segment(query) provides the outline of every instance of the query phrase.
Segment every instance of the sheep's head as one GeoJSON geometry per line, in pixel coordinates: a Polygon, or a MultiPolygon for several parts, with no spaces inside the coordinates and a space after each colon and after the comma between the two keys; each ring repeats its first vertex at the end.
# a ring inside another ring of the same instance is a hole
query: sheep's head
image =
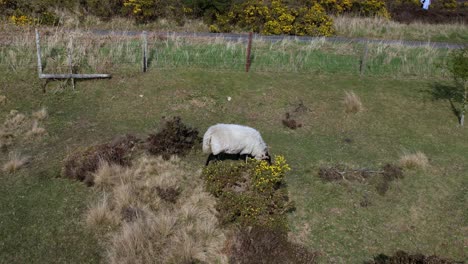
{"type": "Polygon", "coordinates": [[[271,165],[271,157],[266,149],[261,155],[260,160],[264,160],[268,162],[269,165],[271,165]]]}

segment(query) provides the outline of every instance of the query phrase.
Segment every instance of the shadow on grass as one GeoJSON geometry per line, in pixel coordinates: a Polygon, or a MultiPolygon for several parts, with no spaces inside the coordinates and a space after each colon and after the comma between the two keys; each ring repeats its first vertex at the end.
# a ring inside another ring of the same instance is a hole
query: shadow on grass
{"type": "Polygon", "coordinates": [[[432,98],[432,100],[448,100],[450,104],[451,109],[454,115],[457,117],[459,122],[460,122],[461,118],[461,110],[457,108],[455,104],[462,101],[462,91],[455,86],[439,83],[435,83],[431,85],[431,89],[429,92],[432,98]]]}

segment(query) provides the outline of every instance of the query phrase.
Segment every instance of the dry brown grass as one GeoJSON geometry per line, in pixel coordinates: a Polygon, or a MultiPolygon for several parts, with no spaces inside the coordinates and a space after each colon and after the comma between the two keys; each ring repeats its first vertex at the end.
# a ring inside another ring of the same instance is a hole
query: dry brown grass
{"type": "Polygon", "coordinates": [[[48,116],[48,112],[46,108],[44,107],[41,108],[41,109],[37,111],[32,113],[32,117],[38,120],[43,120],[47,118],[48,116]]]}
{"type": "Polygon", "coordinates": [[[3,171],[9,173],[13,173],[17,171],[27,163],[29,159],[28,157],[23,156],[20,154],[16,152],[10,152],[8,161],[3,165],[3,171]]]}
{"type": "Polygon", "coordinates": [[[352,92],[345,92],[345,96],[344,100],[345,110],[347,113],[357,113],[363,110],[363,107],[360,99],[355,93],[351,91],[352,92]]]}
{"type": "Polygon", "coordinates": [[[411,154],[407,153],[402,156],[401,157],[399,161],[400,165],[401,166],[408,169],[426,169],[429,165],[429,161],[426,155],[422,152],[418,151],[418,152],[411,154]]]}
{"type": "Polygon", "coordinates": [[[3,125],[4,130],[15,131],[22,129],[24,127],[27,120],[26,116],[24,114],[20,113],[16,110],[11,110],[10,113],[5,121],[3,125]]]}
{"type": "Polygon", "coordinates": [[[334,17],[334,25],[339,35],[350,37],[363,37],[393,39],[416,39],[426,41],[430,41],[436,38],[440,38],[449,40],[452,35],[462,34],[462,32],[467,32],[466,26],[462,23],[432,24],[420,22],[404,23],[397,22],[380,17],[352,17],[343,15],[334,17]]]}
{"type": "Polygon", "coordinates": [[[215,198],[204,191],[200,172],[192,173],[187,165],[174,156],[167,161],[159,157],[149,157],[143,156],[134,162],[133,166],[125,168],[114,164],[102,163],[94,175],[95,181],[95,186],[109,194],[107,198],[91,207],[86,217],[86,221],[90,226],[114,224],[114,219],[118,219],[118,229],[111,233],[107,251],[107,258],[110,263],[191,263],[195,262],[214,263],[227,263],[227,258],[222,253],[225,237],[219,226],[215,213],[215,198]]]}
{"type": "Polygon", "coordinates": [[[113,212],[109,206],[108,199],[107,195],[104,194],[100,201],[95,204],[89,208],[86,214],[86,224],[91,227],[113,227],[118,225],[120,220],[118,216],[113,212]]]}
{"type": "Polygon", "coordinates": [[[0,105],[6,104],[7,98],[6,96],[2,95],[0,95],[0,105]]]}
{"type": "Polygon", "coordinates": [[[32,119],[16,110],[11,110],[9,114],[6,117],[4,122],[0,126],[0,148],[4,150],[13,145],[27,138],[40,136],[46,134],[45,128],[39,126],[38,118],[40,120],[47,118],[47,112],[44,108],[32,114],[37,119],[32,119]]]}
{"type": "Polygon", "coordinates": [[[40,127],[39,128],[39,124],[37,120],[33,120],[32,124],[32,128],[26,134],[27,137],[34,137],[41,136],[45,134],[46,134],[46,130],[44,128],[40,127]]]}

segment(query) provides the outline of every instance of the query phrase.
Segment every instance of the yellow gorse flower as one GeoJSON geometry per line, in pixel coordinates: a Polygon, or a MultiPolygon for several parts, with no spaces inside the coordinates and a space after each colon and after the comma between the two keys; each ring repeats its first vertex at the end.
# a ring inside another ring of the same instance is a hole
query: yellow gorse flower
{"type": "Polygon", "coordinates": [[[32,25],[36,23],[37,23],[37,19],[31,18],[27,16],[23,15],[18,16],[12,15],[14,16],[10,16],[9,19],[13,24],[23,26],[28,25],[32,25]]]}
{"type": "Polygon", "coordinates": [[[285,159],[284,156],[279,155],[274,157],[274,163],[270,165],[265,161],[258,161],[253,171],[253,175],[254,187],[261,191],[262,191],[270,187],[274,187],[277,183],[281,182],[285,176],[285,173],[290,170],[290,168],[285,159]]]}

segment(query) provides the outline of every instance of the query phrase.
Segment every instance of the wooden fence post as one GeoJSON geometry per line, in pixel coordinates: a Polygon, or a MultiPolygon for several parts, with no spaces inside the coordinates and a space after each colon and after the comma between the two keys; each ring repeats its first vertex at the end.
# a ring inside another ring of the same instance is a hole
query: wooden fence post
{"type": "Polygon", "coordinates": [[[252,42],[253,32],[250,32],[249,35],[247,49],[246,66],[246,72],[250,72],[249,71],[251,64],[251,52],[252,42]]]}
{"type": "Polygon", "coordinates": [[[368,54],[368,42],[366,42],[365,45],[364,52],[361,58],[360,65],[360,73],[361,77],[363,75],[365,71],[367,58],[368,54]]]}
{"type": "Polygon", "coordinates": [[[147,32],[145,31],[144,30],[142,34],[143,40],[143,72],[146,72],[147,70],[147,65],[148,67],[147,60],[148,49],[147,46],[147,32]]]}
{"type": "MultiPolygon", "coordinates": [[[[68,57],[69,71],[71,76],[73,76],[73,65],[72,61],[73,45],[73,39],[71,36],[70,39],[67,51],[68,53],[68,57]]],[[[72,87],[74,91],[75,89],[75,81],[73,77],[71,77],[72,87]]]]}
{"type": "Polygon", "coordinates": [[[37,61],[38,65],[37,66],[38,70],[38,74],[39,78],[41,77],[42,73],[41,53],[40,44],[39,33],[36,27],[35,31],[36,39],[37,57],[37,61]]]}

